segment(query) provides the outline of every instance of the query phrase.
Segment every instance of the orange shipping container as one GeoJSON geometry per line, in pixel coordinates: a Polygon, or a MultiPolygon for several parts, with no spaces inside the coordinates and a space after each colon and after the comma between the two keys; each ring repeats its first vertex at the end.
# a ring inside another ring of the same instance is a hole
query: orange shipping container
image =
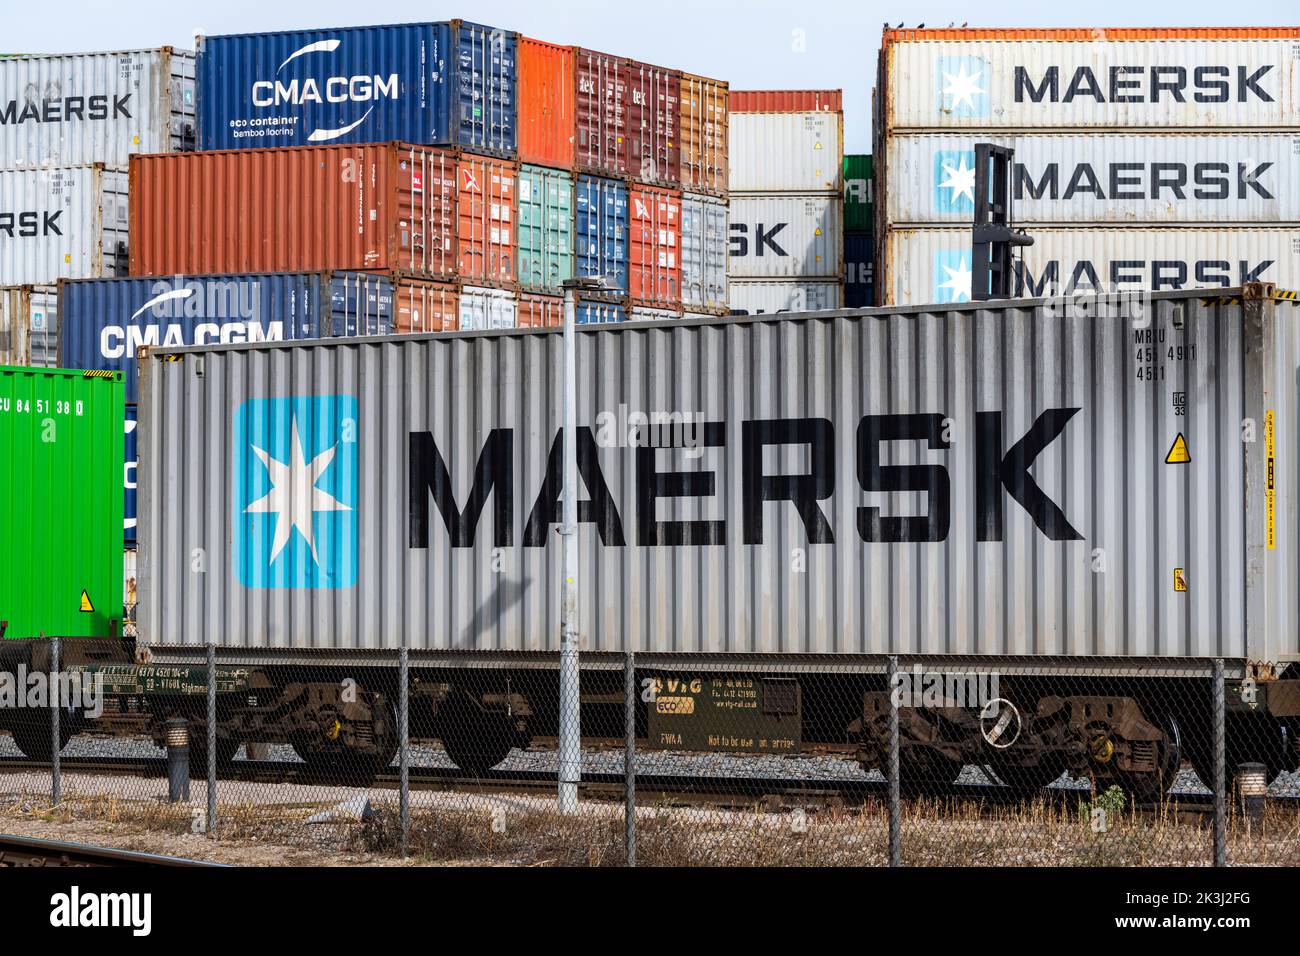
{"type": "Polygon", "coordinates": [[[454,196],[457,163],[453,153],[435,148],[389,143],[240,150],[132,156],[130,162],[130,271],[132,276],[334,270],[403,271],[450,278],[455,271],[454,196]]]}
{"type": "Polygon", "coordinates": [[[400,334],[424,332],[446,332],[459,330],[458,301],[458,287],[453,283],[431,281],[409,276],[398,276],[394,283],[394,305],[395,331],[400,334]]]}
{"type": "Polygon", "coordinates": [[[551,328],[563,326],[564,301],[562,297],[536,294],[522,293],[519,297],[517,316],[517,323],[519,328],[551,328]]]}
{"type": "Polygon", "coordinates": [[[562,46],[520,36],[518,43],[518,150],[520,162],[562,169],[570,169],[574,166],[575,96],[574,54],[572,47],[562,46]]]}
{"type": "Polygon", "coordinates": [[[681,300],[680,259],[681,191],[633,184],[629,188],[629,293],[633,303],[645,306],[679,308],[681,300]]]}
{"type": "Polygon", "coordinates": [[[516,262],[515,224],[517,217],[517,162],[463,153],[459,163],[457,213],[458,276],[461,280],[478,285],[501,285],[513,283],[517,276],[516,262]]]}
{"type": "Polygon", "coordinates": [[[731,91],[729,97],[729,112],[812,112],[821,111],[838,112],[842,110],[842,90],[752,90],[748,91],[731,91]]]}
{"type": "Polygon", "coordinates": [[[685,191],[725,195],[728,187],[728,86],[726,82],[683,73],[680,83],[680,168],[682,187],[685,191]]]}

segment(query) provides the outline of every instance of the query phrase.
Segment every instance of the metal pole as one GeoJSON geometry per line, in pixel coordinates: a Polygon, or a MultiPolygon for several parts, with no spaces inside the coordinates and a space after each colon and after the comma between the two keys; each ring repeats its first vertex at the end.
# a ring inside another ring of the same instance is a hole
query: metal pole
{"type": "Polygon", "coordinates": [[[901,866],[901,806],[899,772],[899,719],[898,706],[894,691],[898,666],[898,656],[892,655],[888,657],[887,680],[887,689],[889,697],[889,739],[887,765],[887,774],[889,793],[889,864],[892,868],[901,866]]]}
{"type": "Polygon", "coordinates": [[[1215,659],[1213,666],[1213,715],[1214,755],[1214,808],[1213,841],[1214,864],[1217,868],[1226,866],[1226,762],[1225,717],[1226,709],[1224,663],[1223,659],[1215,659]]]}
{"type": "Polygon", "coordinates": [[[408,647],[404,644],[400,649],[399,662],[399,736],[400,740],[399,759],[399,811],[401,830],[401,853],[404,858],[409,853],[410,819],[409,792],[409,656],[408,647]]]}
{"type": "Polygon", "coordinates": [[[208,837],[215,840],[217,833],[217,747],[216,742],[217,720],[217,703],[216,646],[214,642],[209,642],[207,646],[207,769],[207,801],[206,820],[208,837]]]}
{"type": "Polygon", "coordinates": [[[566,289],[563,337],[563,443],[562,558],[560,697],[558,811],[563,814],[572,813],[577,809],[581,754],[579,688],[577,508],[576,417],[576,289],[570,286],[566,289]]]}
{"type": "Polygon", "coordinates": [[[51,774],[51,793],[52,805],[56,807],[61,804],[61,766],[60,762],[61,742],[61,703],[58,691],[61,654],[61,639],[55,636],[51,641],[50,677],[51,723],[51,755],[52,759],[51,774]]]}
{"type": "Polygon", "coordinates": [[[626,865],[630,867],[636,866],[636,833],[635,810],[636,806],[635,741],[636,722],[635,659],[634,651],[627,651],[625,658],[624,672],[625,682],[625,825],[626,865]]]}

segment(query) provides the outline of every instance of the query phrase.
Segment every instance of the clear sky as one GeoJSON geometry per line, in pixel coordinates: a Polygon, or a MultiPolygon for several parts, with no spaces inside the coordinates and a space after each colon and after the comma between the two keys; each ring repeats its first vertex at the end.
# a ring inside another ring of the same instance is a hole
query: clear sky
{"type": "Polygon", "coordinates": [[[881,24],[1001,26],[1279,26],[1300,23],[1298,0],[1259,0],[1234,4],[1211,0],[1152,3],[1112,0],[1071,3],[1024,0],[896,2],[849,0],[461,0],[452,3],[422,0],[215,0],[188,3],[183,0],[0,0],[0,52],[52,53],[169,45],[191,48],[194,35],[446,19],[462,17],[557,42],[578,44],[728,80],[734,88],[842,88],[846,95],[846,149],[851,152],[870,151],[870,103],[881,24]]]}

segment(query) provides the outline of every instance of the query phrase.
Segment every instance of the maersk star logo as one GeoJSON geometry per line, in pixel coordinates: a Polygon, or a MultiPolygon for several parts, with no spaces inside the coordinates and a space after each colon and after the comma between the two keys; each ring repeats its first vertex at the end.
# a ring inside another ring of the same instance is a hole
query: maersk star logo
{"type": "Polygon", "coordinates": [[[954,151],[942,150],[936,152],[934,158],[934,199],[935,211],[939,213],[973,213],[974,207],[975,175],[974,151],[954,151]]]}
{"type": "Polygon", "coordinates": [[[967,302],[971,300],[972,272],[970,252],[952,251],[938,251],[935,256],[934,270],[935,280],[935,301],[939,303],[967,302]]]}
{"type": "Polygon", "coordinates": [[[355,584],[357,560],[356,494],[357,490],[357,401],[347,394],[270,399],[254,399],[241,404],[235,415],[235,552],[240,582],[249,588],[343,588],[355,584]]]}
{"type": "Polygon", "coordinates": [[[961,117],[984,117],[989,115],[989,82],[987,62],[979,57],[967,56],[938,57],[936,68],[936,86],[939,92],[938,108],[941,113],[961,117]]]}

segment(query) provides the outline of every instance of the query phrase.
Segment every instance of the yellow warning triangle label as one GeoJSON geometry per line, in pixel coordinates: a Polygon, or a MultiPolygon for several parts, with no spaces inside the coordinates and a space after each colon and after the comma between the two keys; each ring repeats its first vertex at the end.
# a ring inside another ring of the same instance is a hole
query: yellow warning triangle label
{"type": "Polygon", "coordinates": [[[1190,463],[1191,459],[1186,440],[1180,431],[1175,439],[1165,459],[1165,463],[1170,464],[1181,464],[1190,463]]]}
{"type": "Polygon", "coordinates": [[[83,613],[89,613],[94,612],[94,608],[87,591],[83,589],[80,602],[80,611],[83,613]]]}

